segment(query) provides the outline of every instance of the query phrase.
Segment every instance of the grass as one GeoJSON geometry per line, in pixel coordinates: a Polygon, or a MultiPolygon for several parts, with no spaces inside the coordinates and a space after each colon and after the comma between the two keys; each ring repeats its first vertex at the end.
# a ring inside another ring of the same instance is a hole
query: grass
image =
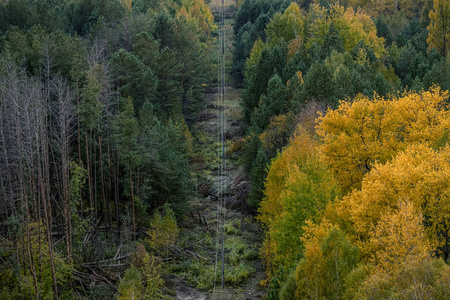
{"type": "MultiPolygon", "coordinates": [[[[194,230],[186,230],[182,233],[178,244],[181,249],[185,249],[196,254],[200,258],[190,257],[186,257],[180,260],[175,260],[166,264],[169,272],[176,274],[182,277],[188,282],[199,289],[206,291],[211,290],[214,286],[214,282],[220,285],[221,279],[221,267],[220,250],[220,244],[217,243],[217,235],[197,228],[194,230]]],[[[246,283],[251,276],[255,273],[254,260],[257,259],[258,252],[254,244],[248,243],[249,239],[249,233],[241,229],[247,225],[242,223],[247,221],[235,219],[224,225],[225,239],[225,282],[227,286],[237,288],[242,284],[246,283]]]]}

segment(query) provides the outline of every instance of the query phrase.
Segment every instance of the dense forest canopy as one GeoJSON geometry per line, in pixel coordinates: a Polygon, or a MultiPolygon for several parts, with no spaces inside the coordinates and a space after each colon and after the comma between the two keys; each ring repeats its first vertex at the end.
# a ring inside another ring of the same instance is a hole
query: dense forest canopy
{"type": "MultiPolygon", "coordinates": [[[[111,257],[109,252],[138,238],[151,227],[153,210],[165,205],[164,214],[174,220],[186,211],[188,199],[193,195],[194,189],[188,161],[194,156],[190,128],[204,102],[204,90],[213,71],[211,57],[212,33],[216,28],[210,9],[203,0],[169,1],[116,1],[112,0],[52,1],[0,1],[0,160],[1,236],[0,299],[15,299],[72,297],[79,293],[95,299],[97,294],[104,293],[106,298],[114,298],[115,289],[99,290],[84,287],[81,266],[89,270],[89,263],[111,257]]],[[[152,287],[149,276],[146,288],[160,294],[160,286],[152,287]]],[[[137,270],[144,278],[152,270],[137,270]]],[[[124,298],[132,291],[118,290],[124,298]]]]}
{"type": "Polygon", "coordinates": [[[242,161],[252,181],[248,204],[256,210],[265,232],[261,255],[266,265],[268,299],[409,299],[414,295],[421,299],[446,299],[449,295],[448,197],[447,193],[448,135],[449,129],[448,118],[450,59],[448,52],[450,32],[450,5],[448,1],[285,1],[243,0],[240,4],[235,23],[234,78],[238,81],[243,79],[243,102],[246,136],[242,146],[242,161]]]}

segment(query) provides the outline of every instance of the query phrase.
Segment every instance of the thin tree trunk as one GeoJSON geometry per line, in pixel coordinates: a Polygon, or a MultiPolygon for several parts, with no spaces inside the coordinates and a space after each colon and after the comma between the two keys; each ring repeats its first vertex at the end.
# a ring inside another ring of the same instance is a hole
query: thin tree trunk
{"type": "Polygon", "coordinates": [[[133,232],[133,237],[135,240],[136,236],[136,230],[135,213],[135,206],[134,199],[133,182],[132,178],[131,161],[130,164],[130,169],[129,173],[130,179],[130,186],[131,196],[132,210],[132,214],[133,232]]]}
{"type": "Polygon", "coordinates": [[[120,193],[119,186],[119,156],[117,153],[117,160],[115,166],[115,174],[114,183],[115,191],[114,195],[115,199],[116,221],[118,238],[119,242],[121,238],[120,227],[119,207],[119,191],[120,193]]]}
{"type": "MultiPolygon", "coordinates": [[[[54,293],[54,298],[57,299],[59,298],[54,259],[52,237],[51,239],[52,229],[52,214],[51,205],[50,198],[51,200],[50,185],[50,169],[48,148],[49,146],[47,134],[44,134],[43,141],[43,152],[44,164],[43,168],[44,172],[44,192],[45,190],[44,199],[44,215],[46,220],[47,226],[47,239],[49,250],[49,255],[51,264],[53,285],[54,293]]],[[[43,132],[46,128],[42,128],[43,132]]]]}
{"type": "Polygon", "coordinates": [[[31,240],[30,225],[29,227],[30,221],[30,213],[28,204],[26,199],[23,199],[23,205],[25,205],[26,213],[26,219],[25,224],[27,240],[28,242],[26,246],[27,252],[27,257],[29,261],[29,268],[33,278],[33,282],[35,290],[35,296],[36,300],[40,299],[38,284],[37,279],[34,262],[32,254],[32,245],[31,240]]]}
{"type": "MultiPolygon", "coordinates": [[[[5,163],[4,169],[5,169],[7,175],[7,179],[8,191],[12,186],[11,173],[10,167],[9,156],[6,145],[7,145],[6,140],[6,135],[4,131],[5,127],[3,123],[3,109],[1,109],[0,112],[0,127],[2,131],[1,133],[2,141],[2,146],[5,163]]],[[[6,220],[9,216],[8,201],[5,196],[4,202],[5,206],[5,217],[2,219],[6,220]]],[[[2,184],[2,189],[5,193],[6,195],[7,191],[7,190],[4,184],[3,180],[1,180],[2,184]]]]}
{"type": "MultiPolygon", "coordinates": [[[[77,109],[77,131],[78,151],[78,163],[80,166],[84,165],[82,163],[81,152],[81,135],[80,116],[79,109],[80,105],[79,88],[79,80],[77,76],[76,85],[76,89],[77,109]]],[[[80,208],[81,216],[84,217],[83,202],[81,198],[80,200],[80,208]]],[[[79,195],[82,195],[82,189],[80,186],[79,195]]]]}
{"type": "Polygon", "coordinates": [[[79,81],[77,77],[76,84],[76,91],[77,109],[77,129],[78,135],[77,133],[78,147],[78,162],[81,166],[81,160],[82,162],[81,155],[81,132],[80,119],[80,115],[79,110],[80,106],[79,87],[78,89],[79,81]]]}
{"type": "Polygon", "coordinates": [[[70,142],[69,131],[69,123],[71,118],[70,95],[69,90],[64,83],[60,83],[57,92],[58,92],[59,108],[59,114],[60,144],[62,182],[62,189],[64,224],[67,255],[67,262],[72,265],[72,242],[71,223],[70,200],[70,172],[69,167],[70,153],[69,146],[70,142]]]}
{"type": "MultiPolygon", "coordinates": [[[[44,216],[44,222],[46,229],[46,236],[48,247],[50,261],[51,265],[53,286],[54,295],[55,299],[58,299],[58,291],[54,261],[52,240],[51,239],[51,233],[52,229],[51,224],[51,209],[49,199],[50,195],[48,190],[49,190],[49,181],[48,167],[49,169],[48,160],[48,154],[46,150],[47,144],[46,140],[43,137],[44,141],[40,140],[40,151],[38,151],[38,165],[39,179],[40,192],[43,206],[44,216]]],[[[41,132],[42,135],[45,135],[44,127],[41,123],[38,128],[41,132]]]]}
{"type": "Polygon", "coordinates": [[[93,202],[92,187],[92,183],[91,174],[89,149],[88,138],[88,133],[89,132],[85,131],[85,137],[86,157],[87,166],[88,184],[88,192],[89,196],[90,210],[92,214],[93,208],[93,202]]]}
{"type": "Polygon", "coordinates": [[[24,165],[23,163],[26,159],[26,154],[22,137],[23,132],[20,124],[20,120],[22,112],[19,112],[20,107],[18,107],[18,103],[16,103],[16,114],[15,118],[16,122],[16,137],[15,139],[17,143],[19,156],[19,162],[18,166],[19,170],[19,180],[21,205],[25,210],[25,224],[23,224],[26,229],[27,244],[22,236],[22,243],[24,246],[26,254],[26,258],[24,256],[24,263],[27,258],[28,262],[27,264],[33,279],[33,283],[35,291],[35,298],[38,299],[40,298],[38,284],[32,252],[31,234],[29,225],[30,213],[28,203],[28,198],[26,194],[25,179],[24,165]]]}
{"type": "Polygon", "coordinates": [[[106,138],[108,169],[108,177],[107,188],[105,192],[106,193],[107,209],[108,219],[107,221],[111,226],[112,222],[112,212],[111,207],[112,201],[111,197],[112,193],[111,179],[113,175],[112,171],[111,158],[110,142],[109,121],[109,101],[107,96],[107,104],[105,105],[106,111],[106,125],[107,123],[106,132],[106,138]]]}
{"type": "Polygon", "coordinates": [[[101,183],[101,190],[103,206],[103,213],[104,213],[106,217],[106,222],[108,226],[109,224],[109,223],[107,211],[107,204],[105,192],[105,180],[103,168],[102,146],[102,138],[103,137],[99,136],[99,157],[100,163],[101,183]]]}
{"type": "MultiPolygon", "coordinates": [[[[92,178],[93,182],[92,181],[94,192],[94,198],[93,196],[94,202],[94,211],[95,221],[98,217],[99,219],[98,207],[98,203],[97,182],[97,172],[98,174],[97,167],[97,163],[95,163],[93,167],[93,174],[92,178]]],[[[95,145],[97,143],[92,143],[91,152],[91,161],[93,162],[97,162],[97,151],[95,145]]],[[[92,141],[96,141],[96,134],[91,132],[91,139],[92,141]]]]}
{"type": "MultiPolygon", "coordinates": [[[[108,165],[108,190],[107,194],[108,194],[107,198],[109,203],[108,208],[109,224],[112,224],[112,218],[113,220],[112,213],[111,205],[112,199],[111,200],[112,191],[112,184],[111,180],[114,175],[112,167],[111,156],[110,144],[109,133],[109,128],[107,131],[107,145],[108,165]]],[[[107,121],[108,123],[108,118],[107,121]]]]}

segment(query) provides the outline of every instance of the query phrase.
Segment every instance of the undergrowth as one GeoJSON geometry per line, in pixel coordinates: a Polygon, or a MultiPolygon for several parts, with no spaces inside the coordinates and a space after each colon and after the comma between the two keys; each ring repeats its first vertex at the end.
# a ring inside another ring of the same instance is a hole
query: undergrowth
{"type": "MultiPolygon", "coordinates": [[[[183,259],[173,261],[167,264],[168,271],[178,275],[197,288],[205,291],[213,289],[215,282],[216,286],[221,286],[221,260],[220,245],[213,233],[203,230],[186,230],[180,234],[179,247],[185,249],[196,254],[197,258],[192,255],[183,259]]],[[[249,237],[249,233],[241,230],[241,220],[235,220],[224,225],[225,241],[225,280],[226,286],[236,287],[247,282],[247,280],[257,271],[253,266],[258,253],[255,247],[248,243],[249,237]]]]}

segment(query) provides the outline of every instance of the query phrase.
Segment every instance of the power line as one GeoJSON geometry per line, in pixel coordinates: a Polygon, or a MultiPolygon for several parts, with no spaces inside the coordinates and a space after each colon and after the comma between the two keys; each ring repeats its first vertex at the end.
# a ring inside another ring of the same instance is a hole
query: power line
{"type": "MultiPolygon", "coordinates": [[[[221,64],[220,60],[221,52],[221,44],[220,46],[221,37],[220,39],[221,31],[219,30],[218,46],[217,57],[218,61],[217,66],[217,124],[221,124],[221,119],[220,108],[219,108],[221,101],[220,85],[221,81],[221,72],[220,68],[221,64]]],[[[218,198],[217,205],[217,212],[216,216],[217,220],[216,231],[216,245],[220,245],[220,232],[221,206],[221,202],[218,198]]],[[[214,272],[213,285],[213,299],[215,299],[216,285],[217,271],[219,251],[219,248],[216,246],[215,256],[214,272]]],[[[220,149],[217,149],[217,162],[218,160],[217,176],[218,182],[216,182],[217,190],[221,192],[221,176],[220,153],[220,149]]],[[[217,143],[221,143],[220,129],[220,125],[217,128],[217,143]]]]}
{"type": "Polygon", "coordinates": [[[224,181],[224,185],[221,192],[222,204],[222,217],[223,219],[221,225],[222,264],[222,290],[224,287],[225,280],[224,267],[225,263],[224,240],[224,230],[223,228],[225,220],[224,214],[225,204],[225,199],[223,195],[225,186],[226,175],[225,146],[225,133],[224,135],[225,127],[225,78],[224,74],[225,54],[225,41],[224,37],[225,35],[224,12],[224,0],[222,0],[222,14],[221,25],[222,37],[221,35],[222,42],[221,65],[221,74],[222,104],[221,127],[222,149],[222,167],[223,173],[222,180],[224,181]]]}
{"type": "MultiPolygon", "coordinates": [[[[218,189],[217,228],[217,244],[221,243],[221,271],[222,275],[221,286],[223,290],[225,283],[225,260],[224,241],[225,201],[224,194],[226,187],[226,153],[225,149],[226,141],[225,131],[226,125],[225,96],[225,35],[224,0],[222,0],[221,11],[221,19],[219,23],[218,54],[218,78],[217,89],[218,95],[217,115],[218,123],[218,139],[221,146],[221,151],[218,149],[218,183],[217,181],[218,189]],[[222,159],[220,161],[220,155],[222,159]]],[[[219,249],[217,247],[214,271],[213,299],[215,299],[216,280],[219,249]]]]}

